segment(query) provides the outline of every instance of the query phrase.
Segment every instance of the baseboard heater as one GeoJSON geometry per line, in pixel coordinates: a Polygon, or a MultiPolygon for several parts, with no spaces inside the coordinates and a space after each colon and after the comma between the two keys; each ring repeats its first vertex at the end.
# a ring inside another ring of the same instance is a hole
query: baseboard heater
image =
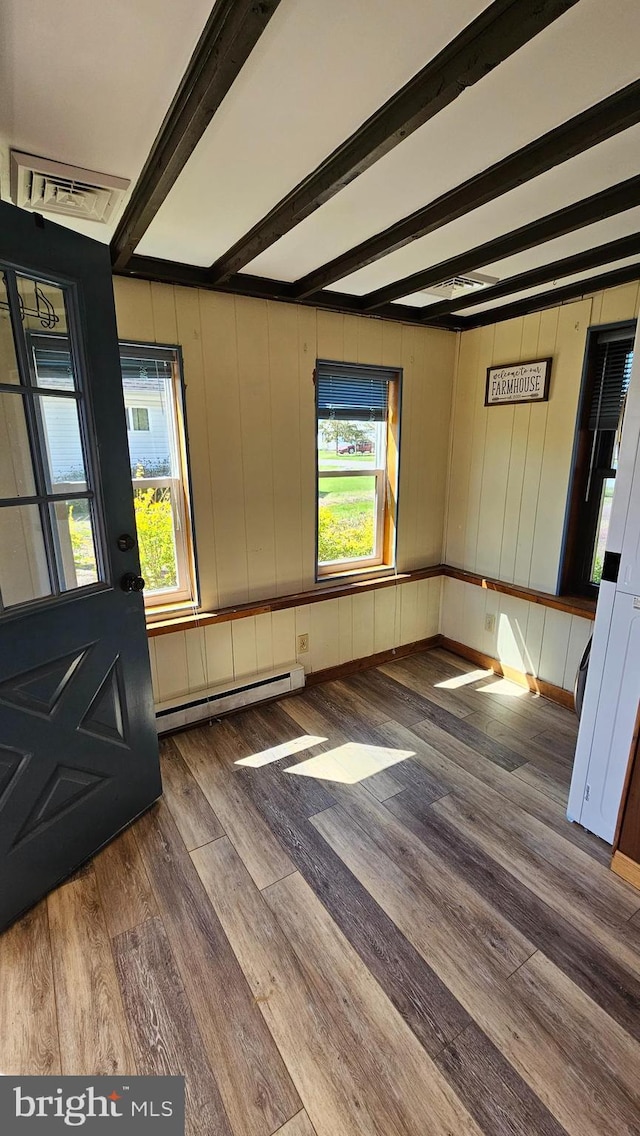
{"type": "Polygon", "coordinates": [[[285,668],[261,673],[251,681],[241,679],[209,688],[186,700],[167,702],[156,705],[156,724],[159,736],[201,721],[206,721],[265,700],[274,698],[305,686],[305,674],[302,665],[294,663],[285,668]]]}

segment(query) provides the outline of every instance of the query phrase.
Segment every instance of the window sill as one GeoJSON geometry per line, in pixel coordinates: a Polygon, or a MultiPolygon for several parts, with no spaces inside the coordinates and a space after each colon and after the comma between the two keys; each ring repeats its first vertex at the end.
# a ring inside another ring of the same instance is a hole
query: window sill
{"type": "Polygon", "coordinates": [[[400,573],[393,569],[385,569],[383,574],[379,569],[373,574],[371,569],[355,578],[353,572],[342,578],[331,577],[323,587],[320,582],[311,590],[221,609],[215,612],[209,611],[194,612],[192,606],[187,614],[165,613],[163,617],[147,622],[147,633],[149,637],[195,628],[302,606],[327,600],[443,575],[444,571],[440,564],[430,567],[400,573]]]}
{"type": "Polygon", "coordinates": [[[334,583],[339,581],[358,580],[369,578],[384,578],[395,575],[396,571],[395,567],[389,565],[380,564],[359,568],[352,568],[328,572],[316,575],[316,583],[320,585],[326,582],[334,583]]]}

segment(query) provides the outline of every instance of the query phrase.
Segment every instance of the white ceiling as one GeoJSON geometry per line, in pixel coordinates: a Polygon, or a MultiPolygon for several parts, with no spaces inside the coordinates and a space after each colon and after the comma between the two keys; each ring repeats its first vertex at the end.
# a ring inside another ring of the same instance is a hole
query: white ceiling
{"type": "MultiPolygon", "coordinates": [[[[297,279],[413,211],[639,77],[640,5],[637,0],[582,0],[574,7],[435,117],[245,268],[251,273],[288,281],[297,279]]],[[[349,287],[340,290],[359,291],[353,277],[349,287]]],[[[399,262],[398,275],[406,275],[399,262]]]]}
{"type": "Polygon", "coordinates": [[[210,264],[266,214],[289,191],[487,6],[487,0],[374,0],[282,0],[257,45],[136,251],[142,254],[204,266],[210,264]]]}
{"type": "MultiPolygon", "coordinates": [[[[136,181],[213,6],[212,0],[65,0],[2,0],[0,46],[0,138],[4,168],[3,197],[9,199],[6,175],[9,146],[48,158],[136,181]]],[[[103,241],[109,241],[119,216],[115,214],[110,225],[70,221],[73,227],[103,241]]]]}
{"type": "MultiPolygon", "coordinates": [[[[239,239],[490,3],[484,0],[283,0],[136,250],[139,254],[207,267],[239,239]]],[[[242,270],[243,272],[293,282],[640,77],[640,0],[582,0],[242,270]]],[[[0,41],[0,184],[7,199],[6,158],[9,147],[136,180],[211,10],[211,0],[57,0],[55,11],[40,0],[2,0],[2,37],[0,41]]],[[[640,172],[640,129],[638,125],[330,286],[331,290],[361,295],[471,249],[640,172]]],[[[640,230],[640,207],[478,269],[500,280],[640,230]]],[[[118,215],[108,227],[69,220],[68,224],[101,240],[110,240],[118,215]]],[[[465,316],[553,288],[552,284],[463,310],[465,316]]],[[[398,301],[425,308],[439,299],[419,291],[398,301]]],[[[557,287],[607,270],[604,266],[557,282],[557,287]]]]}
{"type": "Polygon", "coordinates": [[[576,282],[589,279],[596,275],[638,263],[638,255],[611,262],[601,267],[570,275],[544,285],[514,293],[506,299],[493,301],[489,303],[475,305],[464,310],[464,316],[470,316],[489,311],[525,298],[546,293],[552,293],[558,289],[576,282]]]}

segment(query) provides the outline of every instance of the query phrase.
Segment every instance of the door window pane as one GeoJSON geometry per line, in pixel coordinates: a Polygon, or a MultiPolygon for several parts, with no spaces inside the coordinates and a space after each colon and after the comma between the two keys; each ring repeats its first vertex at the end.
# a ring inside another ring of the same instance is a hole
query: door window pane
{"type": "Polygon", "coordinates": [[[354,560],[374,557],[376,549],[376,476],[345,473],[344,477],[318,477],[318,559],[320,564],[340,560],[354,560]]]}
{"type": "Polygon", "coordinates": [[[3,604],[6,608],[50,595],[51,591],[39,507],[35,505],[0,507],[0,590],[3,604]]]}
{"type": "Polygon", "coordinates": [[[51,505],[55,539],[57,540],[61,590],[66,591],[96,583],[99,578],[97,563],[95,541],[90,502],[86,500],[76,500],[70,501],[60,500],[51,505]]]}
{"type": "Polygon", "coordinates": [[[69,340],[67,336],[67,321],[64,290],[55,285],[17,275],[16,282],[22,308],[22,321],[33,372],[33,378],[37,385],[53,389],[74,390],[75,381],[69,340]]]}
{"type": "Polygon", "coordinates": [[[4,274],[0,279],[0,383],[14,385],[20,382],[8,301],[8,296],[4,274]]]}
{"type": "Polygon", "coordinates": [[[35,495],[36,490],[33,472],[30,447],[25,414],[24,396],[16,389],[16,393],[0,392],[0,498],[10,498],[35,495]]]}
{"type": "Polygon", "coordinates": [[[36,396],[36,402],[41,417],[46,451],[43,455],[52,492],[64,491],[64,487],[69,486],[69,491],[80,492],[86,489],[86,476],[78,410],[76,399],[48,396],[36,396]]]}

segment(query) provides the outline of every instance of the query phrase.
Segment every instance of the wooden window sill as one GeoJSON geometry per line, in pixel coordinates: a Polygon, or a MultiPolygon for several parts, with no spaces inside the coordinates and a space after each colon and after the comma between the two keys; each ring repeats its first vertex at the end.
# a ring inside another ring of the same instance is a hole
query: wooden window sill
{"type": "Polygon", "coordinates": [[[439,576],[447,577],[508,595],[591,620],[595,618],[596,601],[590,598],[559,596],[488,578],[446,565],[441,564],[401,573],[386,569],[383,574],[373,576],[369,573],[356,580],[352,572],[337,580],[333,577],[327,584],[319,583],[313,590],[222,608],[217,611],[186,612],[172,612],[152,620],[147,625],[147,634],[151,637],[301,606],[439,576]]]}

